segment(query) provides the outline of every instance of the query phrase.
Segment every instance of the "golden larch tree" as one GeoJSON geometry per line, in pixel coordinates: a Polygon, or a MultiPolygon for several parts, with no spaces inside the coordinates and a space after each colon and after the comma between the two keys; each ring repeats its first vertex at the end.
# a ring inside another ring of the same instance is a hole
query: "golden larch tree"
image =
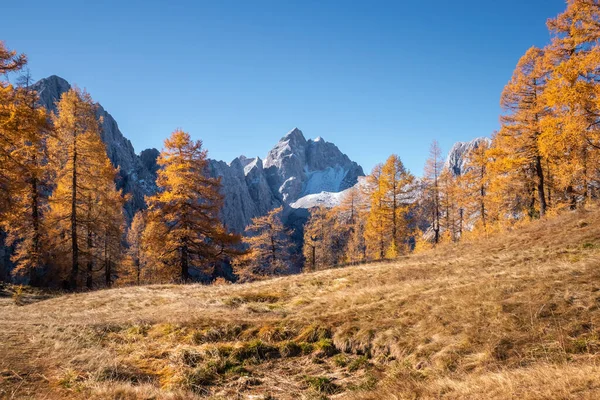
{"type": "Polygon", "coordinates": [[[243,256],[244,262],[240,263],[241,268],[236,271],[238,275],[243,276],[244,280],[249,280],[253,278],[270,275],[278,275],[287,273],[291,271],[292,263],[291,259],[293,244],[291,240],[291,231],[284,226],[282,219],[283,207],[278,207],[268,212],[266,215],[253,218],[251,223],[246,229],[246,236],[243,237],[243,242],[248,248],[248,253],[243,256]]]}
{"type": "Polygon", "coordinates": [[[164,148],[158,159],[159,170],[157,179],[158,193],[147,198],[148,208],[147,222],[144,237],[151,259],[172,276],[178,276],[181,281],[186,282],[190,279],[190,269],[209,268],[221,259],[236,254],[235,246],[239,241],[239,236],[227,233],[218,216],[223,203],[223,197],[220,192],[220,179],[209,177],[208,170],[207,150],[202,149],[202,141],[193,141],[188,133],[177,129],[164,143],[164,148]]]}
{"type": "Polygon", "coordinates": [[[106,231],[108,212],[113,220],[111,224],[121,225],[118,214],[122,205],[121,193],[116,190],[114,180],[117,172],[108,159],[105,146],[100,137],[100,122],[95,115],[97,107],[88,93],[77,89],[73,89],[63,94],[57,105],[57,113],[53,117],[55,133],[49,140],[49,152],[53,177],[53,192],[49,199],[50,209],[47,216],[48,240],[51,247],[50,258],[54,265],[67,275],[66,280],[70,289],[74,290],[80,287],[82,264],[85,260],[85,281],[88,288],[92,287],[94,269],[98,263],[98,249],[96,244],[106,231]]]}
{"type": "Polygon", "coordinates": [[[496,136],[494,145],[499,155],[496,159],[497,167],[497,173],[505,175],[509,179],[518,179],[522,185],[516,187],[522,189],[523,193],[508,193],[521,199],[524,210],[531,218],[538,215],[545,216],[547,205],[545,186],[546,178],[543,167],[545,162],[540,143],[540,138],[542,134],[542,121],[549,113],[548,108],[543,100],[543,95],[548,79],[549,71],[543,50],[532,46],[519,61],[511,79],[504,89],[501,98],[501,103],[504,113],[501,117],[502,128],[496,136]]]}
{"type": "Polygon", "coordinates": [[[42,221],[44,212],[47,207],[48,179],[46,144],[51,128],[47,112],[37,104],[38,96],[29,86],[27,82],[24,86],[16,88],[9,87],[5,88],[11,91],[10,101],[6,102],[0,101],[0,125],[2,149],[3,158],[2,172],[8,205],[3,216],[0,220],[0,226],[7,234],[6,242],[8,246],[14,245],[13,261],[16,265],[15,273],[29,276],[31,284],[36,284],[38,272],[43,265],[43,253],[42,244],[43,228],[42,221]]]}
{"type": "Polygon", "coordinates": [[[551,110],[551,114],[543,120],[543,132],[541,140],[541,152],[554,161],[553,176],[553,183],[558,192],[564,192],[559,202],[575,208],[578,203],[585,203],[600,184],[600,176],[598,170],[600,146],[600,125],[598,121],[600,113],[600,83],[598,79],[600,58],[600,4],[594,0],[569,0],[566,10],[555,18],[548,21],[548,26],[553,37],[552,42],[546,49],[547,57],[552,65],[550,77],[544,95],[544,100],[551,110]]]}

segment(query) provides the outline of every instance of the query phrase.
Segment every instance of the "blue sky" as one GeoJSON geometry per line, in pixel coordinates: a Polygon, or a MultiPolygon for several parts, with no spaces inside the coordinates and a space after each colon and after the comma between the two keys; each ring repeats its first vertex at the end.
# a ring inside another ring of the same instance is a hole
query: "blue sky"
{"type": "Polygon", "coordinates": [[[392,1],[245,0],[183,1],[29,1],[3,3],[3,21],[0,27],[0,38],[11,48],[28,54],[34,79],[56,74],[85,89],[115,117],[124,135],[131,140],[137,152],[149,147],[161,148],[163,140],[176,128],[182,128],[198,139],[202,139],[210,157],[229,161],[240,154],[263,157],[279,138],[296,126],[309,138],[321,137],[334,143],[367,171],[396,152],[414,173],[421,174],[431,140],[437,139],[445,152],[453,143],[491,134],[498,127],[499,95],[521,55],[532,45],[543,46],[550,39],[544,22],[565,9],[565,0],[515,0],[493,1],[468,0],[392,1]]]}

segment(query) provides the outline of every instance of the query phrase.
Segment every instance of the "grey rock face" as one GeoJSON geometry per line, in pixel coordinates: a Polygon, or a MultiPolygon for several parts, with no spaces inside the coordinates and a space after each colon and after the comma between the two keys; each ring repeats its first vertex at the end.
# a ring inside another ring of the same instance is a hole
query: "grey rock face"
{"type": "MultiPolygon", "coordinates": [[[[98,104],[97,116],[103,119],[101,137],[106,146],[107,154],[114,166],[119,168],[119,178],[117,182],[118,187],[126,193],[131,194],[131,199],[126,206],[127,215],[131,218],[136,211],[145,207],[144,196],[153,194],[156,190],[155,177],[151,170],[150,171],[136,154],[130,141],[124,137],[114,119],[102,106],[98,104]]],[[[54,75],[37,82],[34,86],[40,97],[40,104],[54,113],[56,110],[56,103],[64,93],[70,90],[71,86],[66,80],[54,75]]]]}
{"type": "Polygon", "coordinates": [[[149,149],[146,149],[141,152],[139,156],[140,160],[145,168],[155,176],[159,168],[157,161],[158,157],[160,153],[157,149],[153,148],[149,149]]]}
{"type": "Polygon", "coordinates": [[[303,196],[325,192],[339,192],[355,185],[359,177],[364,175],[362,168],[353,162],[334,145],[321,139],[307,141],[300,130],[294,129],[282,138],[268,154],[264,164],[260,157],[252,158],[241,156],[233,160],[229,165],[221,161],[209,160],[209,171],[211,176],[220,177],[225,201],[222,211],[222,219],[228,228],[241,233],[251,222],[252,218],[264,215],[273,209],[282,205],[287,208],[295,201],[303,196]]]}
{"type": "Polygon", "coordinates": [[[483,143],[487,143],[488,145],[491,143],[491,139],[484,137],[480,137],[468,142],[457,142],[452,148],[449,153],[444,167],[448,169],[456,176],[460,176],[466,172],[465,167],[468,161],[468,154],[472,151],[477,149],[483,143]]]}
{"type": "Polygon", "coordinates": [[[319,138],[307,141],[300,130],[295,128],[282,138],[278,143],[268,154],[264,164],[267,175],[268,182],[278,198],[287,204],[292,203],[304,196],[325,191],[330,192],[339,192],[355,185],[359,176],[365,176],[361,166],[352,161],[333,144],[319,138]]]}

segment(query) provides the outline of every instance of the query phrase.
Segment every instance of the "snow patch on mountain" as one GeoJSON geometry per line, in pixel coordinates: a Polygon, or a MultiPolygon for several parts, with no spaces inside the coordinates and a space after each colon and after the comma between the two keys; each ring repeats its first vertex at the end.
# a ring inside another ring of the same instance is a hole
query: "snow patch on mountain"
{"type": "Polygon", "coordinates": [[[312,171],[305,170],[307,181],[304,188],[303,193],[304,196],[311,194],[315,194],[323,192],[339,192],[342,185],[343,181],[347,174],[348,170],[339,165],[332,167],[328,167],[324,170],[312,171]]]}
{"type": "Polygon", "coordinates": [[[315,194],[306,195],[295,202],[290,204],[290,207],[297,209],[310,209],[315,207],[319,207],[332,208],[338,206],[341,202],[346,191],[338,192],[324,192],[326,191],[315,194]]]}

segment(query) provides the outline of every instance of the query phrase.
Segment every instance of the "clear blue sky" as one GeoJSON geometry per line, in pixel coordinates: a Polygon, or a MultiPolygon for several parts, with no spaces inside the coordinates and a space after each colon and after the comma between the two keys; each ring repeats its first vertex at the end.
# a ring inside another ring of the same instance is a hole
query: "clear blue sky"
{"type": "Polygon", "coordinates": [[[431,140],[437,139],[446,152],[454,142],[490,134],[498,127],[499,96],[520,56],[532,45],[542,46],[550,39],[544,22],[565,9],[565,0],[520,0],[486,1],[476,0],[382,1],[258,0],[168,1],[27,1],[3,1],[0,40],[29,56],[31,73],[38,79],[55,74],[86,89],[113,115],[138,152],[147,147],[161,148],[163,139],[176,128],[182,128],[204,143],[211,157],[228,161],[241,154],[263,157],[282,135],[298,126],[308,138],[320,136],[334,143],[368,172],[375,163],[385,160],[391,153],[398,153],[412,171],[421,174],[431,140]]]}

